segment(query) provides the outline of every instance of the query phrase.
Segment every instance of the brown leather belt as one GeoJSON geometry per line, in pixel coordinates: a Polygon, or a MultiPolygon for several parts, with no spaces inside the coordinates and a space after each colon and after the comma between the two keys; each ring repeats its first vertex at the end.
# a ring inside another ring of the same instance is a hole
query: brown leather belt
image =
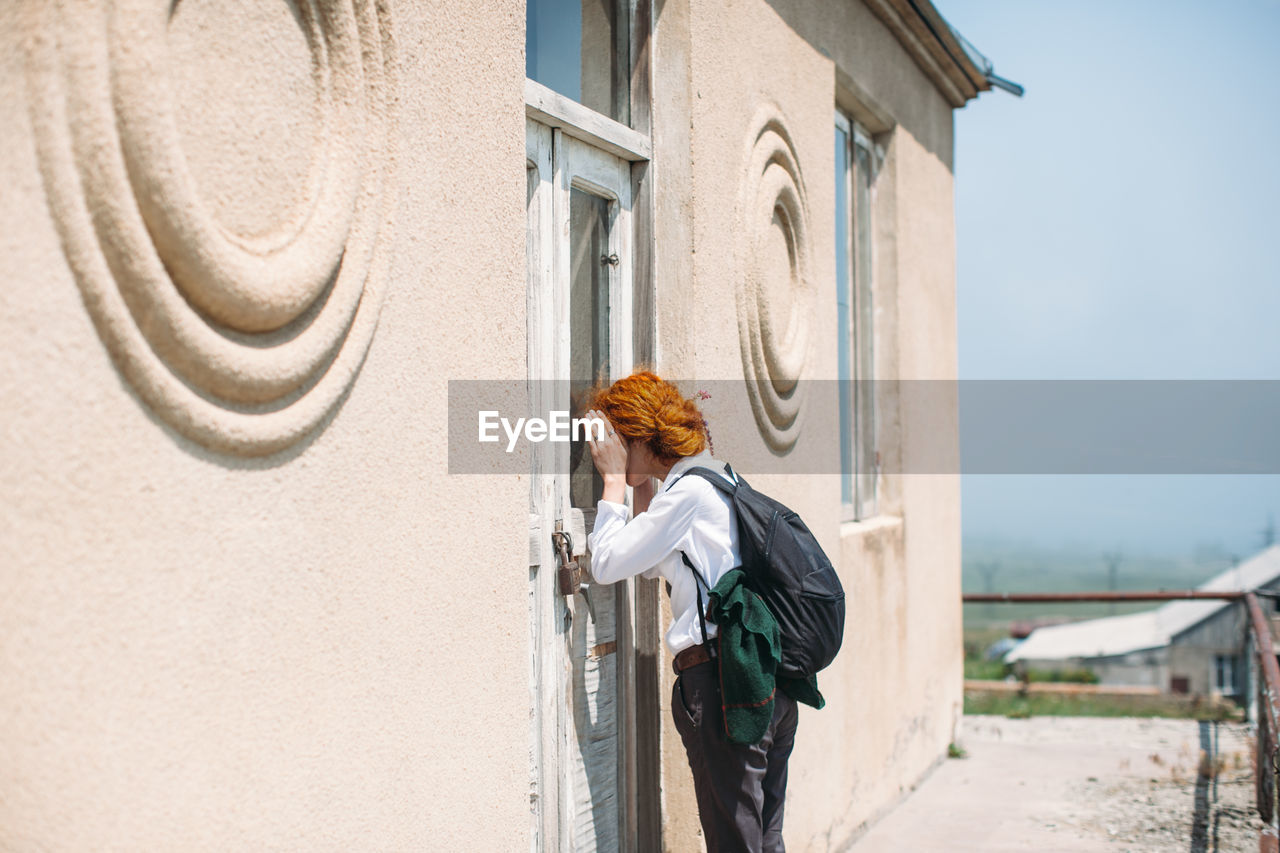
{"type": "Polygon", "coordinates": [[[718,652],[714,647],[718,637],[712,639],[709,644],[700,644],[689,647],[676,654],[673,660],[673,669],[678,676],[682,671],[709,661],[716,657],[718,652]]]}

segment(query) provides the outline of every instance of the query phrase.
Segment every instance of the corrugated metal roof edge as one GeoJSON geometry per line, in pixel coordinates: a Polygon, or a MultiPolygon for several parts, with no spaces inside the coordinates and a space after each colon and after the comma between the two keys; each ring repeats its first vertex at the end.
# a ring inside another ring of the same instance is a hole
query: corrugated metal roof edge
{"type": "Polygon", "coordinates": [[[1006,654],[1004,661],[1012,663],[1025,657],[1034,660],[1111,657],[1162,646],[1168,644],[1168,634],[1159,630],[1155,609],[1126,614],[1115,615],[1044,627],[1037,629],[1016,647],[1006,654]],[[1065,634],[1070,640],[1071,635],[1089,632],[1091,622],[1096,624],[1092,629],[1103,633],[1104,637],[1126,636],[1122,630],[1116,630],[1118,625],[1131,630],[1135,624],[1145,628],[1136,639],[1130,638],[1130,645],[1111,649],[1104,654],[1096,652],[1098,640],[1089,640],[1090,645],[1086,647],[1080,638],[1076,638],[1074,647],[1066,640],[1070,652],[1063,654],[1034,654],[1036,646],[1065,641],[1052,635],[1065,634]],[[1089,647],[1096,651],[1085,651],[1089,647]]]}
{"type": "Polygon", "coordinates": [[[1014,661],[1021,660],[1064,660],[1075,659],[1095,661],[1101,661],[1122,658],[1132,654],[1159,650],[1167,647],[1167,644],[1141,646],[1128,649],[1126,651],[1097,655],[1080,654],[1059,658],[1039,658],[1035,657],[1015,658],[1014,661]]]}

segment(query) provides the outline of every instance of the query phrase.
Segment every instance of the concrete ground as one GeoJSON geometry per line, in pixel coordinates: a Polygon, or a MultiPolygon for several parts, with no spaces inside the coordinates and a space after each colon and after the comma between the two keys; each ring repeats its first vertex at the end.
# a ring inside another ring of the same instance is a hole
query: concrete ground
{"type": "Polygon", "coordinates": [[[1014,720],[999,716],[967,716],[962,722],[958,740],[968,757],[946,760],[913,792],[855,843],[853,853],[897,853],[904,851],[1116,851],[1216,853],[1220,851],[1257,851],[1261,823],[1254,808],[1251,728],[1246,724],[1148,718],[1038,717],[1014,720]]]}

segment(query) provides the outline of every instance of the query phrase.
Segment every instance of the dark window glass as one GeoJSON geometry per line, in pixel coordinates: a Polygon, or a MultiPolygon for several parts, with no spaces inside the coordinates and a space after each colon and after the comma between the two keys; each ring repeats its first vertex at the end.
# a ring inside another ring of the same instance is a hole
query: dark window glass
{"type": "MultiPolygon", "coordinates": [[[[570,193],[570,241],[571,263],[570,299],[570,391],[574,400],[596,379],[607,377],[609,358],[609,296],[611,267],[608,262],[611,206],[608,200],[573,187],[570,193]]],[[[573,441],[571,447],[571,505],[583,508],[593,508],[603,492],[603,482],[583,441],[573,441]]]]}
{"type": "Polygon", "coordinates": [[[837,311],[841,481],[842,504],[851,509],[854,518],[864,518],[876,513],[877,445],[873,386],[871,200],[873,166],[869,141],[855,126],[851,140],[849,127],[838,121],[835,130],[835,243],[837,311]]]}

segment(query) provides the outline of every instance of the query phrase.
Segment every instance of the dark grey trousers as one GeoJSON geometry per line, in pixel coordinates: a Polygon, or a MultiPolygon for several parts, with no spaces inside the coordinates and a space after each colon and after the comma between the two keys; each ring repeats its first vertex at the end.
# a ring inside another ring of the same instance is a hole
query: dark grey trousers
{"type": "Polygon", "coordinates": [[[782,830],[788,759],[792,751],[798,715],[795,701],[780,690],[776,694],[771,724],[760,744],[743,745],[730,742],[725,734],[719,686],[718,659],[683,670],[674,682],[671,703],[673,718],[685,746],[693,776],[700,820],[708,853],[779,853],[784,850],[782,830]]]}

